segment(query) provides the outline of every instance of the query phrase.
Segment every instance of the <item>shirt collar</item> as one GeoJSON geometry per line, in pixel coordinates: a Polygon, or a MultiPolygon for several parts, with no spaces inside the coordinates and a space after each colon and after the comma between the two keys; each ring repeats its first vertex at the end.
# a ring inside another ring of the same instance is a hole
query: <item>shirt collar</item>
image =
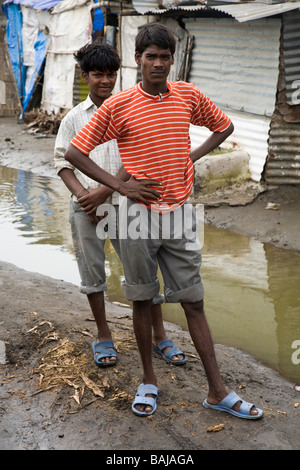
{"type": "Polygon", "coordinates": [[[89,94],[86,99],[82,104],[84,110],[87,110],[92,107],[96,107],[94,108],[97,109],[97,107],[93,101],[91,99],[89,94]]]}

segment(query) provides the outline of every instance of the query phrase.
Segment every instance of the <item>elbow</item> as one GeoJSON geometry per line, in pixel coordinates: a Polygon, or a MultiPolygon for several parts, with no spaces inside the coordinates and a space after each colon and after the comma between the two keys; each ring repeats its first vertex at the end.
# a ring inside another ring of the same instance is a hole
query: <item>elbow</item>
{"type": "Polygon", "coordinates": [[[232,134],[234,130],[234,126],[232,122],[231,122],[227,130],[228,132],[228,136],[232,134]]]}
{"type": "Polygon", "coordinates": [[[71,163],[72,164],[74,164],[75,158],[76,158],[77,150],[74,146],[70,144],[64,156],[65,160],[71,163]]]}

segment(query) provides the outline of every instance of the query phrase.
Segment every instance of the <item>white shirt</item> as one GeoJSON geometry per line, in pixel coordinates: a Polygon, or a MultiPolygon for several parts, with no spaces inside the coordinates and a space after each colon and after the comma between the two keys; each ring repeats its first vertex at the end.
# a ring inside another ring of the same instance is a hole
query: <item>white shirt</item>
{"type": "MultiPolygon", "coordinates": [[[[74,171],[75,176],[86,189],[96,188],[102,185],[81,172],[63,157],[71,141],[82,128],[91,118],[97,109],[97,107],[88,95],[85,101],[80,103],[67,113],[61,122],[56,138],[54,150],[54,166],[58,174],[64,168],[68,168],[74,171]]],[[[122,166],[122,161],[119,152],[116,140],[112,140],[100,145],[90,152],[89,157],[82,158],[90,158],[104,170],[115,176],[122,166]]],[[[119,194],[115,192],[105,202],[119,205],[119,194]]]]}

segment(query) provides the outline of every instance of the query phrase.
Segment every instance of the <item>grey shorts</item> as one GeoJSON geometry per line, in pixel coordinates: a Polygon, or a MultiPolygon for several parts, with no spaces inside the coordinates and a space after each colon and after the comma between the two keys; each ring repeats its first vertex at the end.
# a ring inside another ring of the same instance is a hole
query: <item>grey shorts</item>
{"type": "Polygon", "coordinates": [[[161,215],[149,210],[129,199],[124,198],[120,206],[120,229],[119,233],[121,254],[125,278],[122,288],[124,293],[128,300],[149,300],[159,293],[160,287],[157,272],[159,266],[163,277],[165,301],[174,303],[181,302],[189,302],[193,303],[202,300],[204,296],[204,290],[200,275],[201,259],[201,250],[196,231],[196,214],[192,205],[187,203],[177,209],[170,214],[161,215]],[[140,207],[143,215],[137,215],[140,207]]]}
{"type": "MultiPolygon", "coordinates": [[[[71,196],[69,204],[69,219],[71,226],[71,230],[75,254],[81,280],[80,291],[88,295],[93,293],[105,291],[107,287],[105,268],[105,239],[101,239],[97,236],[96,231],[97,225],[90,222],[88,217],[81,208],[80,204],[74,201],[71,196]]],[[[112,246],[120,257],[119,239],[111,239],[112,246]]]]}

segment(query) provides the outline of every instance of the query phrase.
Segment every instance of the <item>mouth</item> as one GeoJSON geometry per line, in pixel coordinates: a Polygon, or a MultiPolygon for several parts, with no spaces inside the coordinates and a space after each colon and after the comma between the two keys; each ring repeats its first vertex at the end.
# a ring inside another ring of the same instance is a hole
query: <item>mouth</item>
{"type": "Polygon", "coordinates": [[[104,93],[111,93],[111,87],[100,87],[98,88],[99,92],[104,93]]]}
{"type": "Polygon", "coordinates": [[[165,71],[152,71],[151,74],[154,75],[160,76],[165,75],[165,71]]]}

